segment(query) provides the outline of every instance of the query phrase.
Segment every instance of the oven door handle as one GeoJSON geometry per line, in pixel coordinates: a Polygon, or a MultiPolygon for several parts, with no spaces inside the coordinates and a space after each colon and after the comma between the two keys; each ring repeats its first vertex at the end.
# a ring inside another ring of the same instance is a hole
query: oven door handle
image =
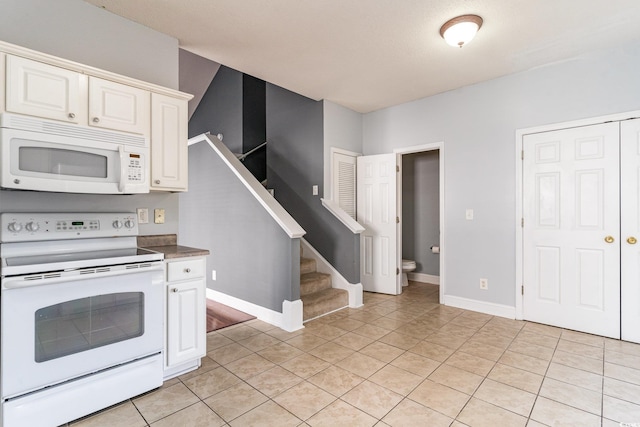
{"type": "Polygon", "coordinates": [[[58,277],[51,277],[53,273],[41,274],[42,278],[34,278],[39,275],[29,275],[5,278],[2,281],[2,290],[14,290],[39,286],[55,285],[61,283],[66,283],[85,280],[90,280],[94,278],[99,278],[110,277],[151,272],[163,272],[163,262],[159,262],[150,266],[136,269],[128,269],[122,268],[115,270],[86,274],[87,269],[62,272],[58,277]]]}

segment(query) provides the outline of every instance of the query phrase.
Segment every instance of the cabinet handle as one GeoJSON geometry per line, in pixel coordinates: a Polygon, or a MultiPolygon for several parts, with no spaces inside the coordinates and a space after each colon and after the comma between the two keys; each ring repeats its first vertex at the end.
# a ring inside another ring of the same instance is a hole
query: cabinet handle
{"type": "Polygon", "coordinates": [[[172,290],[170,290],[174,293],[177,293],[178,292],[178,288],[172,288],[172,290]]]}
{"type": "Polygon", "coordinates": [[[632,237],[627,238],[627,243],[632,245],[637,243],[637,239],[635,237],[631,236],[632,237]]]}
{"type": "Polygon", "coordinates": [[[95,117],[91,120],[95,123],[99,123],[100,121],[101,120],[97,117],[95,117]]]}
{"type": "Polygon", "coordinates": [[[191,271],[191,269],[189,268],[185,268],[184,271],[186,273],[190,273],[191,271]]]}
{"type": "Polygon", "coordinates": [[[74,114],[76,113],[71,113],[73,112],[69,113],[68,114],[68,118],[70,119],[74,119],[76,115],[74,114]]]}
{"type": "Polygon", "coordinates": [[[155,182],[154,180],[155,184],[159,185],[160,184],[160,180],[155,180],[155,182]]]}
{"type": "Polygon", "coordinates": [[[605,242],[610,244],[614,242],[614,238],[611,236],[606,236],[604,239],[605,242]]]}

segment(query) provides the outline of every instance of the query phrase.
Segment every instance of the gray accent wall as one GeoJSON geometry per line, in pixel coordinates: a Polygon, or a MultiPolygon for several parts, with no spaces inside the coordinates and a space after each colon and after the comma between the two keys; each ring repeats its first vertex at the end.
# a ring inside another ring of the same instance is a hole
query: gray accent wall
{"type": "Polygon", "coordinates": [[[416,261],[417,269],[413,272],[439,276],[439,254],[432,253],[431,246],[439,246],[439,207],[439,152],[436,150],[402,155],[402,258],[416,261]]]}
{"type": "MultiPolygon", "coordinates": [[[[190,137],[209,132],[215,135],[219,133],[224,134],[223,143],[233,152],[239,154],[246,153],[266,141],[265,119],[265,82],[261,80],[224,66],[220,66],[189,122],[189,133],[190,137]]],[[[266,178],[266,149],[260,149],[246,158],[244,163],[247,168],[260,182],[266,178]]]]}
{"type": "Polygon", "coordinates": [[[207,258],[207,287],[220,292],[277,312],[282,312],[283,300],[294,301],[299,299],[300,253],[300,239],[291,239],[274,220],[223,161],[207,143],[201,142],[189,147],[189,192],[180,194],[180,211],[179,244],[189,246],[208,249],[211,253],[207,258]],[[211,270],[216,270],[216,281],[212,280],[211,270]]]}
{"type": "Polygon", "coordinates": [[[193,137],[210,131],[214,135],[220,133],[224,134],[223,142],[233,153],[242,153],[242,73],[227,67],[221,66],[209,86],[189,122],[189,138],[193,137]]]}
{"type": "Polygon", "coordinates": [[[323,104],[277,86],[267,83],[266,93],[267,143],[267,176],[269,187],[275,189],[275,197],[282,205],[306,231],[305,239],[350,283],[360,283],[359,264],[360,236],[352,233],[337,219],[322,206],[320,198],[323,193],[324,161],[323,104]],[[312,185],[319,185],[319,195],[312,195],[312,185]]]}
{"type": "Polygon", "coordinates": [[[445,201],[444,257],[445,296],[459,297],[514,307],[516,286],[520,279],[515,276],[516,202],[516,129],[532,127],[640,109],[640,41],[612,49],[588,53],[562,62],[555,63],[370,113],[364,116],[363,148],[366,154],[390,153],[393,149],[443,141],[445,201]],[[479,290],[479,278],[488,278],[489,290],[479,290]],[[465,209],[474,209],[474,220],[465,220],[465,209]]]}
{"type": "MultiPolygon", "coordinates": [[[[178,43],[176,39],[125,19],[80,0],[0,0],[0,40],[174,89],[178,89],[178,43]]],[[[32,211],[37,212],[73,212],[122,211],[135,212],[137,207],[148,208],[152,218],[154,208],[165,208],[166,219],[165,224],[152,224],[140,225],[140,234],[172,234],[178,232],[178,195],[164,192],[136,195],[92,195],[0,190],[0,212],[32,211]]]]}

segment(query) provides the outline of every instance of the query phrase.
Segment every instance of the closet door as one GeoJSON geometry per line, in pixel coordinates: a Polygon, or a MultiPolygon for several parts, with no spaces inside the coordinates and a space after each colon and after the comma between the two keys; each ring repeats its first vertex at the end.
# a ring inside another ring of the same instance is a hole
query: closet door
{"type": "Polygon", "coordinates": [[[621,339],[640,343],[640,119],[621,121],[621,254],[621,333],[621,339]]]}
{"type": "Polygon", "coordinates": [[[523,232],[524,278],[523,313],[524,319],[616,338],[620,338],[620,268],[619,123],[607,123],[598,125],[527,135],[523,139],[524,158],[523,171],[523,199],[524,228],[523,232]]]}

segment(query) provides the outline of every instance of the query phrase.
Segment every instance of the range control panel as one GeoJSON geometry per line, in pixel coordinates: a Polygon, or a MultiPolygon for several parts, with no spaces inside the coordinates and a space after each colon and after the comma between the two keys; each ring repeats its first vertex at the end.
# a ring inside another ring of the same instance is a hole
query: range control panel
{"type": "Polygon", "coordinates": [[[1,213],[0,218],[0,242],[15,242],[53,240],[123,236],[137,236],[138,232],[137,218],[135,213],[1,213]]]}

